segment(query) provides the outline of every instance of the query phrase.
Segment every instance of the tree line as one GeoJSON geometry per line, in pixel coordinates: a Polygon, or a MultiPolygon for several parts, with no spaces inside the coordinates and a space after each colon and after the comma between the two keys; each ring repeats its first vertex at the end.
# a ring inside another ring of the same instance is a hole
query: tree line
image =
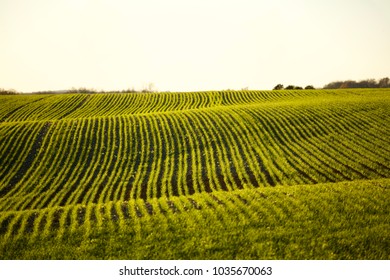
{"type": "Polygon", "coordinates": [[[288,87],[284,87],[283,84],[279,84],[277,85],[272,89],[275,90],[284,90],[282,89],[290,90],[294,90],[311,89],[316,89],[311,85],[309,85],[304,88],[299,86],[291,85],[286,86],[288,87]]]}
{"type": "MultiPolygon", "coordinates": [[[[133,88],[129,89],[117,90],[98,90],[91,88],[87,88],[83,87],[77,88],[74,87],[70,89],[66,90],[49,90],[30,92],[32,94],[59,94],[72,93],[87,94],[108,93],[151,93],[158,92],[152,88],[154,87],[149,85],[150,86],[146,87],[141,90],[136,90],[133,88]]],[[[6,89],[0,88],[0,95],[14,95],[23,93],[24,92],[19,92],[13,89],[6,89]]]]}
{"type": "Polygon", "coordinates": [[[381,79],[377,81],[374,79],[369,79],[358,81],[350,80],[342,81],[338,81],[332,82],[328,84],[323,87],[325,89],[333,89],[354,88],[390,88],[390,79],[387,77],[381,79]]]}
{"type": "Polygon", "coordinates": [[[0,95],[15,95],[19,93],[15,90],[11,89],[6,89],[0,88],[0,95]]]}
{"type": "MultiPolygon", "coordinates": [[[[356,88],[390,88],[390,78],[386,77],[376,81],[378,80],[372,79],[367,79],[359,81],[349,80],[341,81],[337,81],[331,82],[327,84],[322,88],[325,89],[333,89],[356,88]]],[[[272,89],[275,90],[284,90],[282,89],[291,90],[314,89],[316,89],[311,85],[309,85],[304,88],[300,86],[290,85],[286,87],[283,86],[283,84],[278,84],[272,89]]]]}
{"type": "MultiPolygon", "coordinates": [[[[351,80],[339,81],[330,82],[323,87],[323,89],[333,89],[356,88],[390,88],[390,79],[386,77],[379,80],[369,79],[358,81],[351,80]]],[[[139,92],[146,93],[158,92],[154,88],[154,84],[150,83],[138,92],[135,88],[116,91],[103,91],[105,90],[98,91],[94,89],[86,88],[83,87],[79,88],[73,88],[68,90],[56,91],[43,91],[33,92],[36,94],[45,94],[68,93],[87,93],[91,94],[96,93],[109,93],[113,92],[130,93],[135,93],[139,92]]],[[[277,84],[272,90],[290,90],[315,89],[313,85],[308,85],[304,88],[300,86],[290,85],[286,87],[282,84],[277,84]]],[[[13,95],[21,93],[13,89],[6,89],[0,88],[0,95],[13,95]]],[[[241,90],[248,90],[245,88],[241,90]]]]}

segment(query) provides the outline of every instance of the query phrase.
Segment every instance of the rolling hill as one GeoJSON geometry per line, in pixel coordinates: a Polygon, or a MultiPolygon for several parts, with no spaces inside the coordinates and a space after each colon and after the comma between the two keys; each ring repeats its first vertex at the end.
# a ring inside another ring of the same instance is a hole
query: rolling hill
{"type": "Polygon", "coordinates": [[[238,91],[163,93],[27,95],[0,96],[0,245],[2,258],[17,259],[51,258],[70,259],[98,258],[167,259],[231,259],[235,258],[320,259],[388,259],[390,255],[389,183],[390,173],[390,89],[350,89],[346,90],[238,91]]]}

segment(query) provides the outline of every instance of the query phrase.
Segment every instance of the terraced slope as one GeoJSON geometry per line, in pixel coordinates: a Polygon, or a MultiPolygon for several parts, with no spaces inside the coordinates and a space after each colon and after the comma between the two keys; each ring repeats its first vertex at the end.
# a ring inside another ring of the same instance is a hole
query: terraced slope
{"type": "MultiPolygon", "coordinates": [[[[132,215],[141,217],[162,209],[179,207],[170,202],[175,197],[186,199],[193,196],[272,186],[285,186],[390,178],[390,90],[371,90],[239,91],[180,93],[13,96],[0,96],[0,207],[1,219],[0,232],[6,240],[22,237],[29,232],[37,236],[43,232],[66,231],[68,227],[77,227],[76,219],[80,225],[94,221],[103,226],[110,219],[98,214],[97,205],[103,205],[109,215],[122,222],[132,215]]],[[[191,207],[197,208],[198,202],[190,198],[191,207]]]]}

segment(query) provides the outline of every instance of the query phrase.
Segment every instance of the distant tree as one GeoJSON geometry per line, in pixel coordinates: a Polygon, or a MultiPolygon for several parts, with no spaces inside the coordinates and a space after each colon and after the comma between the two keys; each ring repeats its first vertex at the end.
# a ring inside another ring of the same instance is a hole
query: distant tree
{"type": "Polygon", "coordinates": [[[378,82],[374,79],[370,79],[362,80],[358,82],[353,80],[340,81],[332,82],[328,84],[323,87],[325,89],[332,89],[353,88],[389,88],[390,86],[390,79],[388,78],[383,78],[378,81],[378,82]]]}
{"type": "Polygon", "coordinates": [[[378,84],[379,88],[390,88],[390,79],[388,77],[380,79],[378,84]]]}
{"type": "Polygon", "coordinates": [[[124,93],[133,93],[138,92],[133,88],[127,88],[129,89],[125,89],[120,92],[124,93]]]}
{"type": "Polygon", "coordinates": [[[77,88],[73,87],[73,88],[67,91],[70,93],[96,93],[98,92],[94,89],[90,89],[83,87],[77,88]]]}
{"type": "Polygon", "coordinates": [[[142,91],[140,92],[146,93],[150,93],[157,92],[154,90],[155,86],[154,83],[148,83],[148,85],[144,85],[142,91]]]}
{"type": "Polygon", "coordinates": [[[289,90],[296,89],[294,90],[299,90],[303,89],[302,87],[298,86],[290,85],[285,88],[284,87],[282,84],[279,84],[275,86],[273,90],[280,90],[284,89],[289,90]]]}
{"type": "Polygon", "coordinates": [[[315,89],[312,85],[307,85],[305,88],[306,90],[315,89]]]}
{"type": "Polygon", "coordinates": [[[358,87],[361,88],[377,88],[378,86],[378,85],[375,79],[366,79],[368,80],[363,80],[357,83],[358,87]]]}
{"type": "Polygon", "coordinates": [[[342,82],[339,88],[341,89],[348,88],[358,88],[360,87],[358,82],[357,82],[353,80],[347,80],[342,82]]]}
{"type": "Polygon", "coordinates": [[[274,90],[281,90],[285,87],[281,84],[276,85],[273,89],[274,90]]]}
{"type": "Polygon", "coordinates": [[[12,89],[8,89],[8,90],[1,88],[0,89],[0,95],[14,95],[18,94],[16,90],[12,89]]]}
{"type": "Polygon", "coordinates": [[[328,84],[323,87],[325,89],[339,89],[343,83],[342,81],[334,81],[336,82],[332,82],[328,84]]]}

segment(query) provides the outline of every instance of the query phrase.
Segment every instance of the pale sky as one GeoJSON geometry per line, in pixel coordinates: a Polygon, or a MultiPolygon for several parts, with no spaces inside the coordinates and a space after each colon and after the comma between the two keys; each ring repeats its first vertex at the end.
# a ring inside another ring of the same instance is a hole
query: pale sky
{"type": "Polygon", "coordinates": [[[277,83],[320,87],[332,81],[350,79],[359,80],[369,78],[379,79],[390,75],[390,0],[158,0],[0,0],[0,88],[11,89],[24,92],[69,89],[73,87],[85,87],[100,90],[140,89],[152,82],[158,91],[194,91],[250,88],[248,89],[272,89],[277,83]]]}

